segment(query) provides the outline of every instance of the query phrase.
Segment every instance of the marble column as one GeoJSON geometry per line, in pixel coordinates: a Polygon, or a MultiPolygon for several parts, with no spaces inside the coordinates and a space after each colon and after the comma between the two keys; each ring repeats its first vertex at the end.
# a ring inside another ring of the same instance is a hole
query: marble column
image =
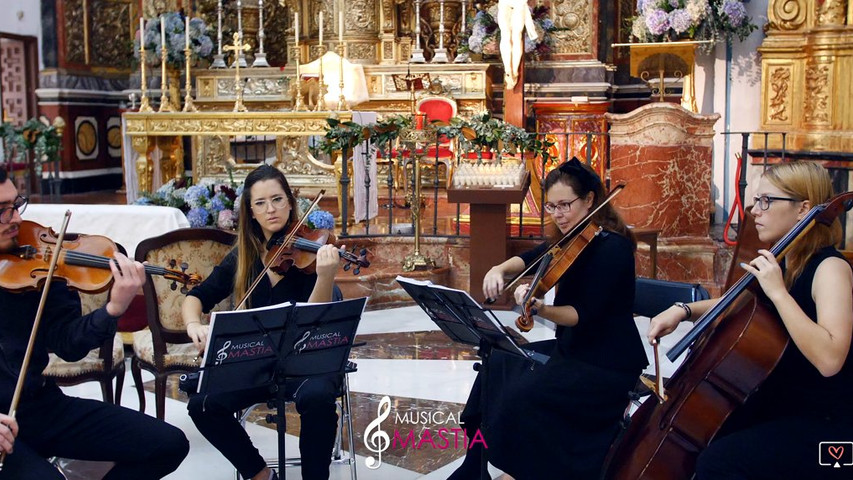
{"type": "Polygon", "coordinates": [[[658,264],[661,278],[702,283],[712,287],[716,282],[715,266],[718,249],[709,236],[710,225],[712,174],[712,144],[714,133],[713,127],[720,116],[695,114],[677,105],[669,103],[651,103],[626,114],[606,114],[610,125],[611,159],[610,168],[611,186],[621,182],[626,183],[625,191],[613,201],[628,224],[638,228],[659,230],[658,264]]]}

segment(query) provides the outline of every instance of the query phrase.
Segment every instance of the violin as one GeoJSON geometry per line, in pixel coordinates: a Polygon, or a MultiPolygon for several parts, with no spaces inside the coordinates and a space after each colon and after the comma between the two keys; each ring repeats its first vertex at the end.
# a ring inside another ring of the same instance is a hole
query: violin
{"type": "MultiPolygon", "coordinates": [[[[296,229],[294,236],[287,235],[275,240],[264,259],[264,264],[269,266],[270,270],[280,275],[284,275],[290,268],[295,268],[306,273],[314,273],[316,266],[316,253],[323,245],[335,243],[336,239],[333,233],[327,229],[313,229],[305,225],[302,225],[296,229]]],[[[367,249],[362,249],[358,255],[340,248],[337,253],[346,262],[342,267],[346,272],[354,265],[353,274],[358,275],[362,267],[368,268],[370,264],[366,257],[367,249]]]]}
{"type": "MultiPolygon", "coordinates": [[[[57,250],[60,251],[54,276],[65,280],[69,288],[88,293],[97,293],[107,290],[111,285],[113,279],[109,264],[113,259],[113,254],[119,250],[116,244],[106,237],[97,235],[66,235],[59,250],[57,233],[51,228],[43,226],[31,221],[24,221],[19,225],[18,247],[9,252],[0,253],[0,287],[13,292],[41,289],[44,285],[52,258],[57,250]]],[[[181,283],[184,294],[187,290],[187,286],[194,286],[202,281],[199,275],[186,273],[187,263],[182,263],[179,270],[173,259],[169,268],[145,265],[145,272],[152,275],[160,275],[171,281],[173,290],[181,283]]]]}

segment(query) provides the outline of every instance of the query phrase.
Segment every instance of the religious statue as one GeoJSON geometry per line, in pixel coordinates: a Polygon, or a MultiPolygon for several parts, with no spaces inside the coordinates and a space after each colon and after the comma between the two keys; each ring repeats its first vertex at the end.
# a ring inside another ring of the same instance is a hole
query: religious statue
{"type": "Polygon", "coordinates": [[[524,52],[524,44],[523,35],[525,28],[530,39],[535,42],[538,37],[533,19],[527,4],[527,0],[498,0],[497,22],[501,32],[500,51],[505,72],[505,88],[509,90],[513,89],[519,77],[519,70],[524,52]]]}

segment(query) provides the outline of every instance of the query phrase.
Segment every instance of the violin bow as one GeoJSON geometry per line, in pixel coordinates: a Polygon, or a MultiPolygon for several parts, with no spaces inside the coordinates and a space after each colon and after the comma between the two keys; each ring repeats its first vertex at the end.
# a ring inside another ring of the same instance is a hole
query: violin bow
{"type": "MultiPolygon", "coordinates": [[[[625,187],[625,183],[620,183],[614,187],[605,199],[595,209],[590,212],[576,225],[558,241],[544,252],[526,267],[522,272],[517,275],[499,292],[498,297],[502,295],[520,281],[521,278],[529,274],[533,268],[538,268],[538,265],[549,251],[555,246],[561,245],[569,239],[573,237],[584,228],[589,220],[602,208],[606,205],[622,191],[625,187]]],[[[495,302],[497,298],[489,298],[483,303],[490,304],[495,302]]]]}
{"type": "MultiPolygon", "coordinates": [[[[49,269],[47,274],[29,339],[10,406],[8,415],[14,419],[16,415],[17,406],[20,400],[35,341],[48,294],[61,251],[65,233],[71,216],[71,211],[67,210],[65,214],[53,255],[51,259],[49,269]]],[[[2,471],[6,456],[6,451],[0,454],[0,471],[2,471]]]]}
{"type": "Polygon", "coordinates": [[[287,245],[291,243],[299,228],[303,225],[309,214],[317,205],[326,192],[323,188],[318,194],[306,211],[298,221],[284,240],[277,248],[276,252],[272,259],[268,263],[264,265],[264,269],[260,273],[255,279],[235,309],[236,310],[241,310],[253,291],[259,284],[264,275],[266,275],[272,265],[275,264],[287,245]]]}

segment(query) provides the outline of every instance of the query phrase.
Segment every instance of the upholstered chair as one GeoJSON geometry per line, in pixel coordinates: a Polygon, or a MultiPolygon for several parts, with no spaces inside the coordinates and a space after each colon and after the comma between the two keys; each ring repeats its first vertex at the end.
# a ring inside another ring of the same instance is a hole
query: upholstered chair
{"type": "MultiPolygon", "coordinates": [[[[446,96],[425,96],[418,101],[417,106],[418,111],[426,114],[426,119],[427,123],[438,121],[449,124],[452,118],[457,115],[457,103],[453,98],[446,96]]],[[[440,138],[437,147],[435,143],[431,143],[427,148],[425,156],[422,160],[422,168],[428,169],[435,168],[436,149],[438,152],[438,159],[439,163],[444,165],[445,171],[446,185],[449,185],[452,173],[452,167],[455,156],[455,152],[456,148],[453,140],[445,138],[440,138]]]]}
{"type": "MultiPolygon", "coordinates": [[[[131,370],[140,400],[140,411],[145,411],[145,401],[140,369],[150,371],[155,377],[155,397],[157,418],[164,419],[165,409],[166,380],[169,375],[196,371],[202,362],[187,333],[181,314],[181,308],[186,289],[167,278],[149,275],[143,289],[145,298],[149,329],[134,332],[131,370]]],[[[136,260],[163,267],[180,269],[185,265],[186,273],[199,275],[202,280],[208,276],[215,266],[219,264],[232,248],[236,236],[230,232],[209,228],[184,228],[142,241],[136,248],[136,260]]],[[[229,297],[216,306],[214,310],[231,310],[233,302],[229,297]]]]}
{"type": "MultiPolygon", "coordinates": [[[[74,362],[65,361],[53,353],[49,353],[49,362],[42,375],[53,378],[59,386],[70,386],[89,381],[99,381],[104,402],[120,404],[121,395],[125,373],[124,350],[120,335],[115,336],[107,340],[98,348],[92,350],[81,360],[74,362]],[[113,379],[115,379],[115,397],[113,387],[113,379]]],[[[109,291],[95,294],[80,293],[82,314],[86,314],[106,304],[109,291]]]]}

